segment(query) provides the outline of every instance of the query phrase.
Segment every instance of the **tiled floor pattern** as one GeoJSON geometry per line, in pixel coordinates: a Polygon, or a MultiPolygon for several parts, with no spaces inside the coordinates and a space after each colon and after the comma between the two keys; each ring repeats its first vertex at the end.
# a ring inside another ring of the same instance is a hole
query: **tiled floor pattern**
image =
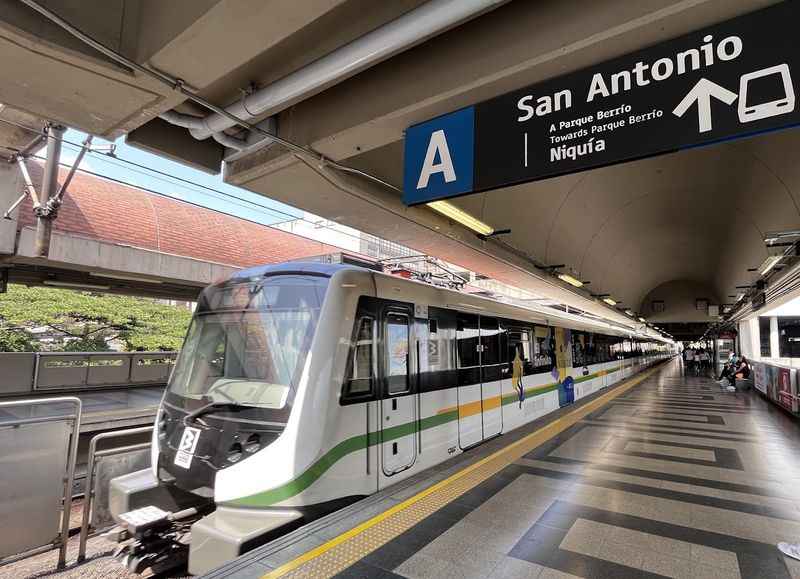
{"type": "Polygon", "coordinates": [[[663,370],[520,459],[348,568],[338,577],[479,578],[644,578],[667,577],[695,579],[800,578],[800,566],[782,557],[774,546],[780,540],[800,541],[800,461],[798,455],[800,428],[793,420],[752,393],[726,393],[711,379],[685,376],[677,360],[663,370]]]}

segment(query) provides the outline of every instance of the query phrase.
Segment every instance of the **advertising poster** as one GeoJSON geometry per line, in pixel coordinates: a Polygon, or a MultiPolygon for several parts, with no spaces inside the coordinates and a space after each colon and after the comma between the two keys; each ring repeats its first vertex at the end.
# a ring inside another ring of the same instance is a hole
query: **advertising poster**
{"type": "Polygon", "coordinates": [[[760,362],[753,363],[753,387],[763,394],[767,394],[767,365],[760,362]]]}
{"type": "Polygon", "coordinates": [[[778,368],[774,366],[768,365],[767,370],[766,393],[768,398],[776,402],[778,401],[778,390],[777,386],[778,378],[778,368]]]}
{"type": "Polygon", "coordinates": [[[791,371],[787,368],[779,367],[781,368],[777,368],[777,401],[779,405],[790,411],[796,411],[793,407],[794,403],[794,398],[791,386],[791,371]]]}
{"type": "Polygon", "coordinates": [[[755,388],[763,394],[766,394],[767,375],[766,374],[767,370],[767,366],[762,363],[754,363],[754,384],[755,388]]]}

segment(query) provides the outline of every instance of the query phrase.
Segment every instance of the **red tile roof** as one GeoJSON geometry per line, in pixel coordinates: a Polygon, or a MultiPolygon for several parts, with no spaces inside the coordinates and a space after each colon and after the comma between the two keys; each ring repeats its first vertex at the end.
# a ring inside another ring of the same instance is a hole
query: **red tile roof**
{"type": "MultiPolygon", "coordinates": [[[[341,249],[243,219],[231,216],[81,172],[76,172],[54,223],[54,230],[119,244],[123,244],[216,263],[242,267],[279,262],[341,251],[341,249]]],[[[28,198],[20,208],[19,227],[34,225],[35,219],[31,210],[31,202],[28,198]]],[[[43,167],[38,163],[27,163],[35,187],[39,192],[43,167]]],[[[60,182],[66,176],[67,170],[62,168],[59,177],[60,182]]]]}

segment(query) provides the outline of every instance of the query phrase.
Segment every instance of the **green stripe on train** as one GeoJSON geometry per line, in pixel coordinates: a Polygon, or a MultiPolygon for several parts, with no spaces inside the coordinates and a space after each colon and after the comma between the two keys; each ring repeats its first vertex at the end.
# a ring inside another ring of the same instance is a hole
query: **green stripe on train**
{"type": "MultiPolygon", "coordinates": [[[[271,490],[231,501],[233,505],[266,507],[290,498],[303,491],[317,480],[338,461],[350,453],[362,450],[367,447],[367,441],[370,446],[379,444],[383,435],[383,441],[388,441],[412,434],[416,431],[414,422],[410,422],[367,435],[361,435],[349,438],[336,445],[319,459],[308,469],[295,479],[281,486],[271,490]]],[[[420,421],[421,430],[433,428],[458,419],[458,410],[453,410],[448,412],[427,417],[420,421]]]]}
{"type": "MultiPolygon", "coordinates": [[[[360,435],[347,439],[336,445],[299,476],[286,484],[264,492],[231,501],[232,505],[258,507],[266,507],[293,497],[306,489],[317,480],[338,461],[349,454],[380,443],[382,434],[384,442],[412,434],[416,431],[415,422],[410,422],[366,435],[360,435]]],[[[424,418],[420,422],[420,429],[425,430],[439,426],[458,419],[458,409],[424,418]]],[[[536,396],[557,390],[558,382],[525,389],[526,397],[536,396]]],[[[502,405],[510,404],[519,401],[516,394],[502,396],[502,405]]],[[[597,377],[597,373],[574,380],[582,382],[597,377]]]]}

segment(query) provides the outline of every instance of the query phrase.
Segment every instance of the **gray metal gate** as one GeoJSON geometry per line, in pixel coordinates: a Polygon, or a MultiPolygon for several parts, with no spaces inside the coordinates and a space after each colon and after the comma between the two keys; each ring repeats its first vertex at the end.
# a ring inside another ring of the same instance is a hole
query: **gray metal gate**
{"type": "Polygon", "coordinates": [[[80,398],[74,397],[58,397],[0,402],[0,409],[25,409],[25,417],[3,419],[0,423],[0,518],[8,531],[0,534],[0,560],[35,550],[44,550],[59,546],[58,568],[65,567],[73,484],[82,409],[80,398]],[[40,406],[64,405],[67,410],[65,414],[36,416],[40,406]]]}

